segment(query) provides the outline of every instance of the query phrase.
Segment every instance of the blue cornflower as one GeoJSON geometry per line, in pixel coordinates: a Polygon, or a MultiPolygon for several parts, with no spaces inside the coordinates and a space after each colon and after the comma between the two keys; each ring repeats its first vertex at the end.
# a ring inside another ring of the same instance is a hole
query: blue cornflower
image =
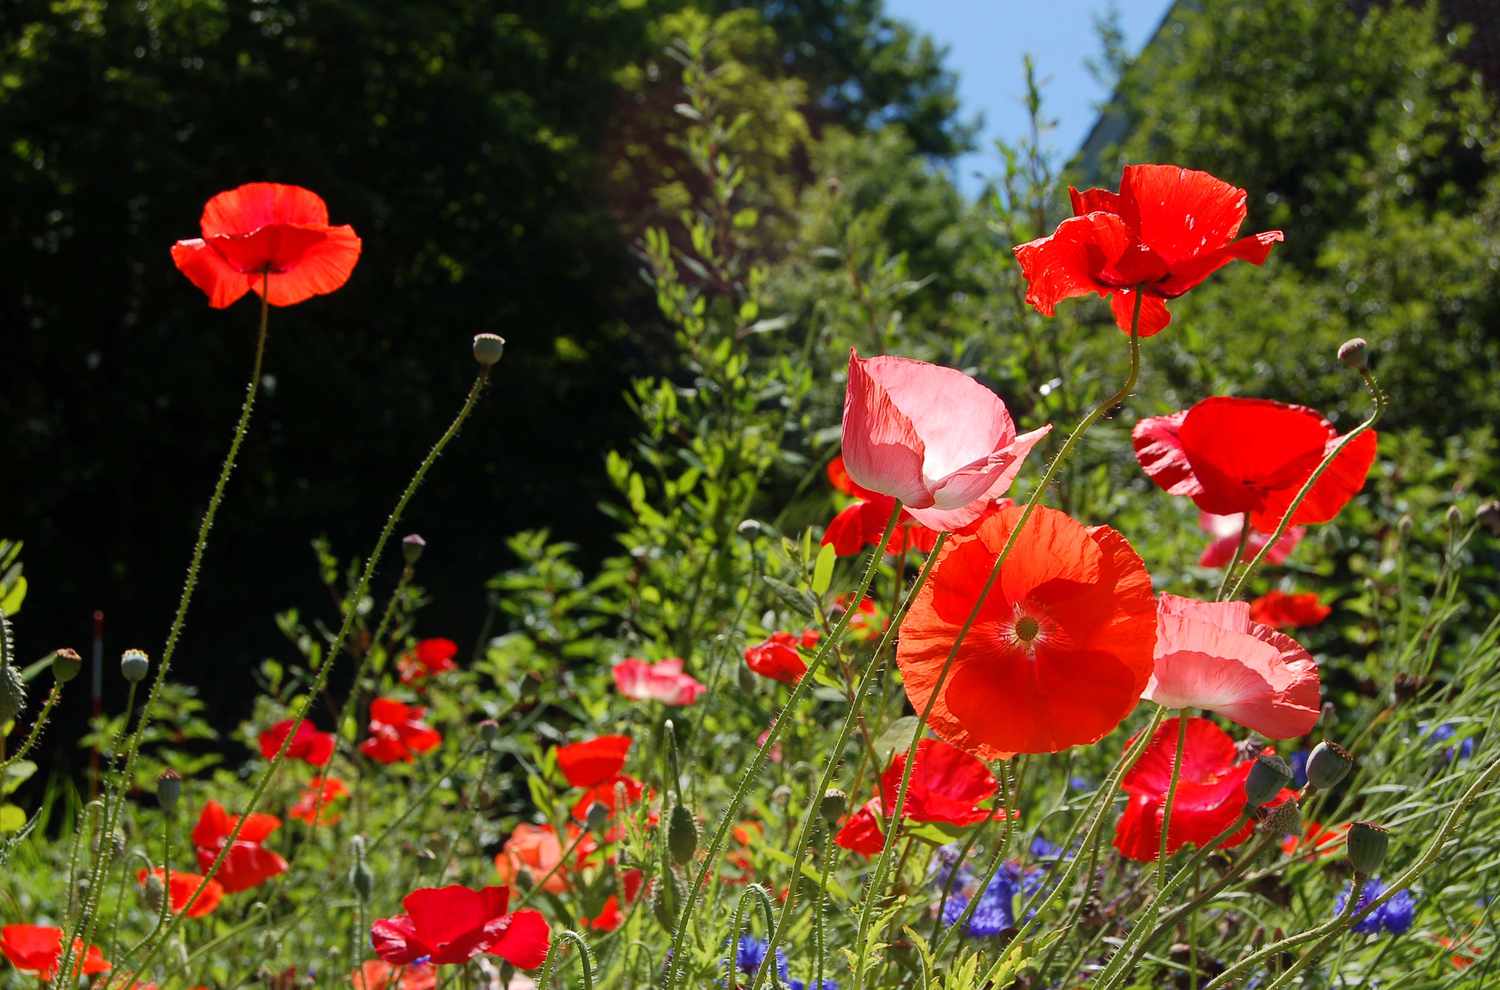
{"type": "Polygon", "coordinates": [[[944,906],[942,921],[945,926],[956,924],[973,897],[978,896],[978,901],[965,929],[967,935],[978,938],[993,936],[1015,926],[1014,903],[1017,889],[1024,879],[1023,871],[1016,864],[1004,864],[984,890],[976,895],[970,891],[955,892],[944,906]]]}
{"type": "Polygon", "coordinates": [[[839,984],[834,979],[824,979],[820,986],[815,986],[810,983],[805,983],[803,980],[791,979],[787,981],[789,990],[824,990],[839,990],[839,984]]]}
{"type": "MultiPolygon", "coordinates": [[[[1417,903],[1410,891],[1403,889],[1366,916],[1354,926],[1354,931],[1365,934],[1376,934],[1382,932],[1399,935],[1409,930],[1413,922],[1417,903]]],[[[1370,877],[1362,889],[1356,910],[1362,909],[1385,891],[1385,884],[1377,877],[1370,877]]],[[[1334,908],[1336,914],[1344,910],[1351,889],[1347,884],[1336,900],[1334,908]]]]}
{"type": "MultiPolygon", "coordinates": [[[[1429,745],[1434,746],[1441,745],[1454,737],[1458,731],[1458,727],[1455,723],[1447,722],[1439,725],[1427,734],[1427,741],[1429,745]]],[[[1445,761],[1451,763],[1456,759],[1469,759],[1474,752],[1476,740],[1474,736],[1469,736],[1458,745],[1456,754],[1454,747],[1449,747],[1445,750],[1444,757],[1445,761]]],[[[1420,728],[1425,730],[1427,724],[1423,723],[1420,728]]]]}
{"type": "MultiPolygon", "coordinates": [[[[736,948],[736,967],[739,971],[748,975],[756,972],[764,961],[769,944],[768,940],[748,935],[741,935],[736,948]]],[[[776,971],[784,983],[787,979],[788,964],[784,953],[779,947],[776,951],[776,971]]]]}
{"type": "Polygon", "coordinates": [[[1029,848],[1032,857],[1040,860],[1060,858],[1063,851],[1062,847],[1045,839],[1042,835],[1038,835],[1033,838],[1029,848]]]}
{"type": "Polygon", "coordinates": [[[1068,785],[1070,789],[1081,792],[1093,790],[1094,785],[1090,780],[1081,776],[1073,776],[1069,778],[1068,785]]]}
{"type": "Polygon", "coordinates": [[[1292,753],[1289,761],[1292,772],[1292,788],[1301,789],[1307,785],[1307,775],[1306,768],[1311,751],[1305,750],[1299,750],[1292,753]]]}

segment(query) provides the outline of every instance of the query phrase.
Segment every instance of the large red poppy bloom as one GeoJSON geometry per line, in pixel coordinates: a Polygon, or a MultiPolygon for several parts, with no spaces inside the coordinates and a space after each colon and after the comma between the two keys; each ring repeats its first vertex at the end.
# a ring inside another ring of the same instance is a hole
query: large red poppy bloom
{"type": "Polygon", "coordinates": [[[379,698],[372,703],[368,728],[370,735],[360,746],[360,752],[380,763],[412,762],[416,754],[425,753],[437,747],[442,741],[441,734],[421,720],[427,709],[419,706],[410,706],[390,698],[379,698]]]}
{"type": "MultiPolygon", "coordinates": [[[[500,880],[508,884],[514,881],[523,870],[530,874],[533,883],[540,884],[543,890],[550,893],[561,893],[567,889],[569,866],[561,865],[564,844],[550,824],[537,825],[529,823],[520,823],[493,859],[500,880]]],[[[598,848],[591,838],[585,837],[577,846],[574,853],[575,866],[580,865],[583,859],[598,848]]],[[[581,831],[570,823],[567,827],[567,841],[571,847],[581,831]]]]}
{"type": "Polygon", "coordinates": [[[541,913],[529,909],[508,913],[509,888],[493,886],[475,890],[458,885],[444,887],[415,889],[402,900],[407,914],[375,921],[371,929],[372,944],[379,958],[394,965],[407,965],[422,959],[436,965],[461,964],[481,954],[495,955],[522,969],[534,969],[545,961],[551,932],[541,913]]]}
{"type": "MultiPolygon", "coordinates": [[[[190,918],[202,917],[212,913],[219,905],[225,892],[219,880],[206,880],[199,874],[171,870],[169,881],[169,901],[171,910],[175,913],[181,913],[201,886],[203,890],[188,912],[190,918]]],[[[148,872],[144,869],[138,870],[137,879],[139,886],[147,886],[148,877],[154,876],[160,882],[168,877],[164,868],[157,867],[148,872]]]]}
{"type": "MultiPolygon", "coordinates": [[[[214,877],[226,893],[234,893],[255,887],[288,870],[288,863],[273,851],[263,848],[262,843],[282,825],[280,819],[269,814],[253,813],[247,817],[236,841],[214,877]]],[[[217,801],[207,801],[191,836],[200,869],[207,873],[239,820],[239,816],[231,816],[217,801]]]]}
{"type": "MultiPolygon", "coordinates": [[[[302,760],[315,767],[324,767],[330,761],[336,746],[336,739],[333,734],[319,731],[311,722],[303,720],[299,725],[286,752],[286,758],[302,760]]],[[[275,756],[291,731],[295,720],[289,719],[276,723],[259,734],[258,743],[263,757],[269,760],[275,756]]]]}
{"type": "Polygon", "coordinates": [[[1063,221],[1053,234],[1013,248],[1028,286],[1027,302],[1045,316],[1053,316],[1058,301],[1092,292],[1109,298],[1118,327],[1130,332],[1138,288],[1142,293],[1138,333],[1143,337],[1154,335],[1171,322],[1165,301],[1186,293],[1224,265],[1240,259],[1260,266],[1283,235],[1279,229],[1235,239],[1247,213],[1247,192],[1204,172],[1168,165],[1126,165],[1118,194],[1104,189],[1069,190],[1075,216],[1063,221]]]}
{"type": "Polygon", "coordinates": [[[1321,601],[1316,593],[1289,593],[1273,590],[1249,603],[1249,615],[1251,620],[1276,629],[1294,628],[1317,625],[1324,621],[1331,613],[1332,609],[1321,601]]]}
{"type": "MultiPolygon", "coordinates": [[[[49,981],[56,975],[62,954],[63,932],[57,927],[17,924],[0,928],[0,952],[16,969],[35,973],[43,981],[49,981]]],[[[111,966],[97,946],[90,945],[84,953],[81,940],[74,940],[74,966],[79,965],[81,956],[81,974],[90,975],[108,971],[111,966]]]]}
{"type": "MultiPolygon", "coordinates": [[[[1331,423],[1313,409],[1264,399],[1213,396],[1174,414],[1139,420],[1132,433],[1136,455],[1146,474],[1168,494],[1190,497],[1201,510],[1215,514],[1248,513],[1253,528],[1273,532],[1296,495],[1327,453],[1343,440],[1331,423]]],[[[1320,523],[1332,520],[1364,484],[1376,454],[1377,434],[1367,430],[1350,442],[1326,470],[1293,515],[1289,525],[1320,523]]]]}
{"type": "MultiPolygon", "coordinates": [[[[842,456],[836,456],[827,467],[827,476],[834,489],[857,500],[836,514],[825,529],[822,545],[831,545],[838,556],[854,556],[866,546],[879,544],[895,505],[895,498],[860,486],[849,475],[842,456]]],[[[939,533],[924,526],[904,510],[885,547],[887,554],[901,554],[909,548],[922,553],[930,553],[939,533]]]]}
{"type": "Polygon", "coordinates": [[[623,769],[632,740],[624,735],[608,735],[569,745],[558,747],[556,754],[558,765],[569,784],[574,787],[592,787],[615,778],[623,769]]]}
{"type": "MultiPolygon", "coordinates": [[[[1169,855],[1189,843],[1201,847],[1234,823],[1248,802],[1243,785],[1255,760],[1238,761],[1234,741],[1208,718],[1192,717],[1189,722],[1166,848],[1169,855]]],[[[1135,766],[1123,778],[1122,787],[1130,799],[1116,827],[1113,845],[1123,856],[1136,861],[1153,861],[1159,856],[1163,811],[1176,751],[1178,724],[1171,720],[1160,726],[1135,766]]],[[[1231,848],[1247,840],[1254,828],[1249,821],[1220,844],[1219,848],[1231,848]]],[[[1276,806],[1296,793],[1285,789],[1267,806],[1276,806]]]]}
{"type": "Polygon", "coordinates": [[[214,196],[205,205],[200,224],[203,237],[175,242],[170,253],[179,270],[208,295],[211,307],[225,308],[252,291],[264,295],[269,305],[286,306],[337,290],[347,281],[360,255],[361,242],[349,225],[330,226],[325,201],[309,190],[297,186],[262,182],[246,184],[214,196]]]}
{"type": "MultiPolygon", "coordinates": [[[[987,760],[1022,752],[1054,752],[1074,745],[1094,742],[1113,729],[1135,707],[1151,673],[1156,621],[1150,578],[1142,562],[1120,534],[1105,525],[1087,528],[1060,511],[1038,507],[1016,542],[958,654],[929,722],[938,736],[987,760]]],[[[898,660],[909,699],[917,712],[924,711],[946,659],[1022,509],[1008,506],[981,522],[971,534],[954,536],[946,546],[900,629],[898,660]]]]}
{"type": "Polygon", "coordinates": [[[441,638],[429,638],[418,642],[414,648],[397,660],[401,683],[411,685],[429,677],[459,669],[454,659],[458,651],[458,644],[451,639],[441,638]]]}
{"type": "Polygon", "coordinates": [[[798,638],[787,632],[775,632],[765,641],[747,648],[743,654],[747,667],[756,674],[787,684],[796,684],[806,672],[807,668],[797,649],[798,638]]]}
{"type": "MultiPolygon", "coordinates": [[[[993,775],[981,760],[936,738],[919,741],[902,817],[915,822],[933,822],[965,827],[987,819],[992,812],[977,805],[996,796],[997,784],[993,775]]],[[[891,763],[881,776],[881,799],[884,806],[894,809],[906,762],[905,749],[893,753],[891,763]]]]}

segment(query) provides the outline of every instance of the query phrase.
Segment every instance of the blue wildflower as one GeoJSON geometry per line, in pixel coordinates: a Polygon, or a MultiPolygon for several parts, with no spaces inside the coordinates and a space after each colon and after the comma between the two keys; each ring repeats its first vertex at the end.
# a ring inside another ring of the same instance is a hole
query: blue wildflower
{"type": "MultiPolygon", "coordinates": [[[[756,972],[764,961],[769,944],[768,940],[748,935],[741,935],[736,948],[736,967],[739,971],[748,975],[756,972]]],[[[776,951],[776,971],[784,983],[787,979],[788,964],[784,953],[779,947],[776,951]]]]}
{"type": "Polygon", "coordinates": [[[1290,761],[1292,772],[1292,788],[1301,789],[1307,785],[1307,764],[1310,754],[1309,750],[1298,750],[1291,754],[1290,761]]]}
{"type": "Polygon", "coordinates": [[[810,982],[805,983],[803,980],[791,979],[786,982],[791,990],[839,990],[839,984],[834,979],[824,979],[820,986],[815,985],[810,982]]]}
{"type": "Polygon", "coordinates": [[[1063,851],[1062,847],[1046,839],[1039,834],[1033,838],[1029,848],[1032,857],[1040,860],[1060,858],[1063,851]]]}
{"type": "MultiPolygon", "coordinates": [[[[1427,741],[1430,746],[1438,746],[1453,738],[1458,733],[1458,727],[1455,723],[1447,722],[1439,725],[1427,734],[1427,741]]],[[[1446,762],[1452,763],[1456,759],[1468,759],[1473,755],[1476,741],[1475,737],[1469,736],[1460,743],[1457,748],[1449,747],[1445,750],[1444,757],[1446,762]]],[[[1420,727],[1425,730],[1427,725],[1423,723],[1420,727]]]]}
{"type": "Polygon", "coordinates": [[[1081,776],[1074,776],[1069,778],[1068,785],[1070,789],[1081,792],[1093,790],[1094,784],[1089,780],[1081,776]]]}
{"type": "MultiPolygon", "coordinates": [[[[1358,922],[1354,927],[1354,931],[1365,934],[1377,934],[1383,931],[1390,934],[1402,934],[1409,930],[1413,922],[1417,903],[1410,891],[1403,889],[1358,922]]],[[[1362,909],[1385,891],[1385,884],[1377,877],[1370,877],[1362,889],[1356,910],[1362,909]]],[[[1336,900],[1334,908],[1336,915],[1344,910],[1351,889],[1347,884],[1336,900]]]]}

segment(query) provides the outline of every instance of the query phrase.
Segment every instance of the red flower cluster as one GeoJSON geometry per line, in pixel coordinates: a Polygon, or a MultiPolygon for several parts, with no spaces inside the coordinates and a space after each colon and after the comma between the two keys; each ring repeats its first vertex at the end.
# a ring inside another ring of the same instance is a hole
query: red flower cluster
{"type": "Polygon", "coordinates": [[[549,946],[550,930],[541,913],[530,909],[508,913],[509,887],[487,887],[479,890],[453,885],[441,888],[421,888],[413,891],[402,900],[407,914],[375,921],[371,929],[372,944],[379,958],[393,965],[409,965],[421,960],[436,965],[462,964],[481,954],[495,955],[521,969],[534,969],[544,962],[549,946]]]}
{"type": "MultiPolygon", "coordinates": [[[[919,742],[903,809],[903,819],[919,823],[930,822],[964,828],[985,820],[995,813],[979,805],[994,798],[997,788],[996,780],[981,760],[938,739],[924,739],[919,742]]],[[[880,796],[868,802],[846,820],[835,839],[837,844],[866,856],[878,854],[885,842],[881,826],[885,809],[894,809],[906,763],[906,751],[896,751],[880,780],[880,796]]]]}
{"type": "MultiPolygon", "coordinates": [[[[0,928],[0,953],[18,970],[35,973],[43,982],[51,981],[56,974],[61,960],[63,944],[63,931],[58,927],[18,924],[0,928]]],[[[89,945],[85,953],[81,940],[74,940],[74,965],[81,974],[87,976],[108,971],[111,966],[97,946],[89,945]]]]}
{"type": "Polygon", "coordinates": [[[621,794],[626,805],[632,805],[640,801],[645,791],[641,782],[622,772],[632,740],[624,736],[604,736],[563,747],[557,750],[558,764],[571,786],[586,789],[574,804],[573,815],[584,821],[592,804],[602,804],[611,814],[617,809],[621,794]]]}
{"type": "Polygon", "coordinates": [[[379,698],[372,703],[368,728],[370,735],[360,746],[361,753],[380,763],[413,762],[415,755],[427,752],[437,747],[442,741],[442,735],[422,721],[426,708],[411,706],[390,698],[379,698]]]}
{"type": "Polygon", "coordinates": [[[341,819],[341,815],[329,807],[336,801],[349,795],[349,790],[342,780],[332,777],[323,777],[312,780],[288,811],[288,816],[312,826],[332,826],[341,819]]]}
{"type": "MultiPolygon", "coordinates": [[[[299,725],[286,751],[286,758],[301,760],[315,767],[327,766],[336,748],[336,738],[333,734],[319,731],[310,721],[303,720],[299,725]]],[[[295,720],[289,719],[277,723],[260,733],[258,741],[261,754],[266,760],[273,759],[291,732],[295,720]]]]}
{"type": "MultiPolygon", "coordinates": [[[[245,817],[240,833],[214,878],[222,886],[224,893],[234,893],[253,888],[286,871],[289,864],[281,857],[261,844],[282,825],[276,816],[260,813],[254,813],[245,817]]],[[[209,800],[191,834],[199,867],[206,873],[220,853],[240,817],[231,815],[217,802],[209,800]]]]}
{"type": "Polygon", "coordinates": [[[454,659],[458,651],[457,643],[447,638],[429,638],[418,642],[414,648],[401,656],[396,663],[401,683],[405,685],[412,685],[437,675],[458,669],[454,659]]]}

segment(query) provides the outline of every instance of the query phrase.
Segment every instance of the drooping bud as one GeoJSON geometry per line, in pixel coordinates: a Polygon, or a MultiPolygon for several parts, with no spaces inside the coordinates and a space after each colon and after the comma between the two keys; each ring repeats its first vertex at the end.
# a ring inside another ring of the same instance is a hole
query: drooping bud
{"type": "Polygon", "coordinates": [[[1446,512],[1446,520],[1449,527],[1455,529],[1462,525],[1463,521],[1463,514],[1461,509],[1456,505],[1451,505],[1446,512]]]}
{"type": "Polygon", "coordinates": [[[1348,340],[1341,344],[1337,352],[1339,361],[1351,369],[1362,370],[1367,369],[1367,341],[1359,336],[1348,340]]]}
{"type": "Polygon", "coordinates": [[[127,649],[121,656],[121,673],[128,682],[135,684],[144,680],[149,672],[149,658],[144,651],[137,649],[127,649]]]}
{"type": "Polygon", "coordinates": [[[426,542],[420,535],[414,533],[406,535],[402,540],[402,551],[405,562],[409,565],[415,564],[421,556],[425,548],[426,542]]]}
{"type": "Polygon", "coordinates": [[[156,789],[159,807],[167,814],[171,814],[174,810],[180,796],[182,778],[175,770],[167,769],[158,777],[156,789]]]}
{"type": "Polygon", "coordinates": [[[500,335],[488,332],[482,332],[473,337],[473,351],[476,361],[485,367],[492,367],[501,359],[506,341],[500,335]]]}
{"type": "Polygon", "coordinates": [[[1253,807],[1258,807],[1267,803],[1292,781],[1292,773],[1290,767],[1282,758],[1274,754],[1266,754],[1258,757],[1250,770],[1245,782],[1245,791],[1249,804],[1253,807]]]}
{"type": "Polygon", "coordinates": [[[1325,790],[1336,786],[1352,770],[1355,761],[1352,755],[1340,745],[1325,740],[1314,747],[1307,760],[1306,773],[1309,784],[1316,788],[1325,790]]]}
{"type": "Polygon", "coordinates": [[[1403,538],[1410,533],[1414,525],[1413,517],[1409,514],[1403,514],[1398,521],[1398,532],[1403,538]]]}
{"type": "Polygon", "coordinates": [[[142,889],[142,898],[147,909],[153,913],[159,913],[164,906],[165,894],[165,886],[161,877],[153,871],[147,875],[145,883],[142,889]]]}
{"type": "Polygon", "coordinates": [[[1277,836],[1300,835],[1302,831],[1302,822],[1298,802],[1289,799],[1271,810],[1262,827],[1269,830],[1271,834],[1277,836]]]}
{"type": "Polygon", "coordinates": [[[669,821],[668,840],[668,848],[674,862],[683,866],[692,859],[698,844],[698,826],[693,816],[685,805],[679,804],[673,807],[669,821]]]}
{"type": "Polygon", "coordinates": [[[82,662],[80,655],[74,650],[70,648],[61,648],[54,652],[52,660],[52,673],[55,680],[60,683],[66,683],[72,680],[81,672],[82,662]]]}
{"type": "Polygon", "coordinates": [[[374,876],[367,863],[360,859],[351,869],[350,876],[351,886],[361,901],[369,901],[373,892],[374,876]]]}
{"type": "Polygon", "coordinates": [[[1368,876],[1378,872],[1384,861],[1389,843],[1389,833],[1385,827],[1366,821],[1357,821],[1351,824],[1347,839],[1347,849],[1350,862],[1358,873],[1368,876]]]}
{"type": "Polygon", "coordinates": [[[847,795],[841,789],[829,789],[820,803],[820,814],[829,825],[835,825],[845,814],[847,807],[847,795]]]}
{"type": "Polygon", "coordinates": [[[770,802],[774,805],[780,807],[786,807],[790,802],[792,795],[792,790],[790,786],[785,784],[781,784],[774,788],[770,796],[770,802]]]}

